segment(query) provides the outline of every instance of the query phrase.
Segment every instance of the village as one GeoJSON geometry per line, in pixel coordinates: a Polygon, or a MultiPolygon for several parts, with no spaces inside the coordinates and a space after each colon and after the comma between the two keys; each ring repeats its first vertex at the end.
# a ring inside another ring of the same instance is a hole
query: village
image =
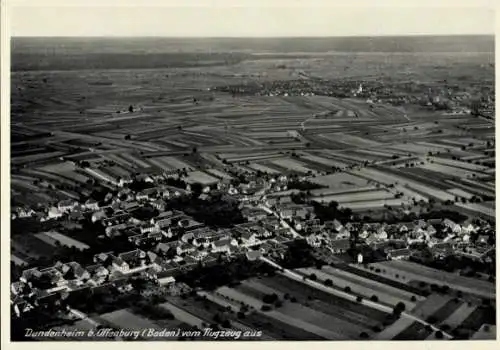
{"type": "MultiPolygon", "coordinates": [[[[92,264],[85,265],[78,261],[54,261],[48,266],[33,266],[22,271],[17,280],[12,282],[12,308],[18,317],[48,300],[64,297],[65,293],[87,288],[94,288],[140,276],[162,285],[176,284],[175,276],[201,265],[217,264],[236,256],[244,256],[249,260],[255,260],[263,256],[280,259],[285,255],[289,243],[294,240],[303,240],[318,252],[326,252],[324,262],[329,263],[338,260],[360,263],[377,255],[376,261],[393,260],[423,259],[424,252],[432,254],[427,259],[438,261],[450,256],[463,257],[482,263],[491,263],[494,256],[494,228],[487,221],[473,220],[457,223],[447,218],[409,221],[394,224],[357,222],[346,219],[342,222],[336,219],[326,221],[316,218],[313,205],[294,203],[290,197],[273,197],[273,193],[287,189],[288,177],[281,176],[234,186],[227,181],[218,182],[213,188],[196,184],[180,188],[158,184],[173,176],[145,176],[144,181],[155,185],[145,190],[133,191],[126,186],[119,189],[116,196],[107,195],[102,204],[91,198],[82,203],[69,200],[61,201],[45,214],[18,210],[19,220],[28,215],[38,217],[40,221],[52,220],[67,227],[68,223],[79,226],[79,220],[90,220],[93,224],[102,226],[102,232],[109,242],[106,251],[93,254],[92,264]],[[207,202],[214,196],[227,196],[237,200],[244,221],[227,228],[210,228],[181,211],[167,209],[169,200],[183,196],[196,197],[207,202]],[[132,250],[116,251],[112,243],[115,238],[125,238],[132,250]],[[153,208],[150,218],[141,218],[136,212],[139,207],[153,208]],[[202,189],[197,193],[191,189],[197,185],[202,189]],[[354,249],[358,254],[347,255],[354,249]]],[[[55,230],[39,233],[63,246],[76,247],[85,255],[88,246],[55,230]]]]}

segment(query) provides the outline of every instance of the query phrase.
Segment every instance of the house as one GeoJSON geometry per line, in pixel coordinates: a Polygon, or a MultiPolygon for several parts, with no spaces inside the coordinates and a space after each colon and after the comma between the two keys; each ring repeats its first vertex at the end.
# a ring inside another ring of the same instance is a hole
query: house
{"type": "Polygon", "coordinates": [[[122,232],[120,232],[124,230],[129,226],[125,223],[121,223],[121,224],[112,225],[105,228],[105,232],[106,236],[111,237],[113,237],[121,235],[122,232]]]}
{"type": "Polygon", "coordinates": [[[399,249],[392,249],[387,251],[387,259],[392,260],[406,260],[410,258],[411,253],[410,249],[406,248],[403,248],[399,249]]]}
{"type": "Polygon", "coordinates": [[[89,210],[99,210],[99,205],[97,201],[93,199],[89,199],[84,203],[84,207],[89,210]]]}
{"type": "Polygon", "coordinates": [[[146,191],[142,191],[138,193],[137,193],[135,197],[136,200],[139,201],[145,201],[149,199],[149,195],[146,191]]]}
{"type": "Polygon", "coordinates": [[[247,231],[248,232],[243,232],[241,235],[241,241],[242,241],[241,245],[245,247],[249,247],[258,244],[259,242],[256,237],[255,233],[247,231]]]}
{"type": "Polygon", "coordinates": [[[346,238],[342,239],[339,239],[330,241],[328,245],[332,252],[336,254],[345,253],[350,247],[350,240],[346,238]]]}
{"type": "Polygon", "coordinates": [[[228,239],[223,239],[212,242],[212,252],[224,252],[229,253],[231,249],[231,246],[236,246],[238,242],[234,239],[226,238],[228,239]]]}
{"type": "Polygon", "coordinates": [[[152,233],[154,232],[159,233],[161,230],[160,226],[156,224],[145,224],[140,227],[140,232],[144,234],[145,233],[152,233]]]}
{"type": "Polygon", "coordinates": [[[489,237],[490,236],[482,234],[484,235],[479,235],[477,238],[476,243],[485,244],[487,244],[489,239],[489,237]]]}
{"type": "Polygon", "coordinates": [[[34,279],[40,278],[42,274],[41,273],[37,267],[29,269],[23,271],[21,276],[20,279],[21,282],[27,283],[34,279]]]}
{"type": "Polygon", "coordinates": [[[165,255],[168,252],[173,249],[175,252],[178,244],[177,242],[173,242],[165,243],[162,242],[157,245],[156,246],[154,250],[157,253],[161,255],[165,255]]]}
{"type": "Polygon", "coordinates": [[[163,200],[159,199],[156,200],[150,203],[154,208],[160,211],[163,211],[165,207],[165,204],[163,200]]]}
{"type": "Polygon", "coordinates": [[[247,218],[249,222],[256,222],[264,220],[267,217],[268,213],[262,209],[258,208],[252,208],[244,207],[242,211],[242,215],[247,218]]]}
{"type": "Polygon", "coordinates": [[[166,272],[160,273],[157,276],[157,280],[158,284],[162,285],[162,286],[166,285],[170,285],[175,284],[176,281],[174,277],[173,277],[165,271],[166,272]]]}
{"type": "Polygon", "coordinates": [[[149,252],[146,252],[146,263],[149,265],[153,265],[153,268],[158,268],[161,270],[160,266],[163,262],[163,259],[161,258],[155,253],[151,251],[147,251],[149,252]]]}
{"type": "Polygon", "coordinates": [[[107,216],[104,210],[99,210],[101,211],[94,212],[91,217],[91,221],[94,222],[100,221],[101,220],[107,218],[107,216]]]}
{"type": "Polygon", "coordinates": [[[315,248],[320,247],[321,245],[321,239],[316,235],[310,235],[306,238],[306,242],[311,246],[315,248]]]}
{"type": "Polygon", "coordinates": [[[21,218],[25,218],[30,217],[34,214],[35,214],[35,211],[30,208],[19,207],[15,210],[17,217],[21,218]]]}
{"type": "Polygon", "coordinates": [[[90,275],[91,279],[94,283],[96,285],[103,283],[107,277],[110,273],[110,271],[101,265],[99,264],[94,264],[96,265],[91,265],[86,267],[86,269],[90,275]]]}
{"type": "Polygon", "coordinates": [[[12,295],[17,295],[22,294],[22,292],[26,286],[27,285],[23,282],[19,281],[16,281],[11,283],[11,291],[12,295]]]}
{"type": "Polygon", "coordinates": [[[247,251],[245,255],[246,255],[246,258],[250,261],[255,261],[261,258],[262,256],[262,252],[259,250],[255,250],[257,251],[247,251]]]}
{"type": "Polygon", "coordinates": [[[130,270],[130,266],[122,259],[118,257],[114,257],[112,260],[112,266],[111,264],[112,271],[118,271],[122,273],[126,273],[130,270]]]}
{"type": "Polygon", "coordinates": [[[325,228],[330,230],[334,230],[338,232],[343,228],[343,226],[339,221],[335,219],[336,220],[331,221],[327,221],[323,224],[325,224],[325,228]]]}
{"type": "Polygon", "coordinates": [[[113,258],[113,252],[101,252],[101,253],[94,255],[93,259],[94,263],[101,264],[106,262],[113,258]]]}
{"type": "Polygon", "coordinates": [[[179,243],[176,248],[177,255],[187,254],[195,251],[196,249],[196,247],[188,243],[179,243]]]}
{"type": "Polygon", "coordinates": [[[78,202],[73,200],[63,200],[58,203],[57,208],[62,212],[67,212],[72,210],[78,206],[78,202]]]}
{"type": "Polygon", "coordinates": [[[90,273],[77,262],[72,262],[65,264],[70,268],[69,270],[64,277],[67,279],[75,279],[81,281],[82,281],[86,280],[90,278],[90,273]],[[73,278],[68,278],[68,273],[71,277],[75,277],[73,278]]]}
{"type": "Polygon", "coordinates": [[[129,267],[130,270],[140,267],[144,267],[146,264],[146,254],[147,253],[142,250],[138,249],[122,253],[118,255],[118,258],[123,260],[129,267]]]}
{"type": "MultiPolygon", "coordinates": [[[[60,208],[54,207],[50,207],[45,218],[49,220],[51,219],[55,219],[59,218],[63,216],[64,212],[59,209],[60,208]]],[[[45,220],[45,219],[43,220],[44,222],[45,220]]]]}

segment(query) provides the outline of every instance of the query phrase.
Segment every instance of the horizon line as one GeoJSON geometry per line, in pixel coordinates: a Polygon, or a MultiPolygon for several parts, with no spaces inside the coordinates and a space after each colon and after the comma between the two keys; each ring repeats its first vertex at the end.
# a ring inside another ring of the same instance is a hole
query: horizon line
{"type": "Polygon", "coordinates": [[[41,36],[37,35],[10,35],[11,38],[154,38],[177,39],[302,39],[307,38],[312,39],[335,38],[359,38],[410,37],[449,37],[472,36],[476,36],[495,37],[495,33],[467,33],[459,34],[455,33],[445,34],[441,33],[437,34],[424,33],[426,34],[384,34],[370,35],[366,34],[358,35],[314,35],[296,36],[292,35],[288,36],[219,36],[186,36],[154,35],[73,35],[45,35],[41,36]]]}

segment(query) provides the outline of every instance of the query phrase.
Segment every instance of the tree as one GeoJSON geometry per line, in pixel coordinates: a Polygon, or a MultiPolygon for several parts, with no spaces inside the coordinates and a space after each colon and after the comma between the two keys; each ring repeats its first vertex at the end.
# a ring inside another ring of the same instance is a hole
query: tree
{"type": "Polygon", "coordinates": [[[313,273],[311,274],[310,274],[309,278],[310,280],[315,281],[317,280],[317,276],[313,273]]]}
{"type": "Polygon", "coordinates": [[[360,338],[363,339],[368,339],[369,337],[368,333],[364,332],[361,332],[360,334],[360,338]]]}
{"type": "Polygon", "coordinates": [[[123,138],[126,140],[130,140],[131,139],[131,135],[129,134],[128,134],[123,138]]]}
{"type": "Polygon", "coordinates": [[[356,299],[357,302],[360,303],[362,302],[363,298],[361,296],[357,296],[356,299]]]}
{"type": "Polygon", "coordinates": [[[330,287],[334,286],[333,285],[333,283],[331,279],[327,279],[324,281],[324,285],[330,287]]]}
{"type": "Polygon", "coordinates": [[[350,293],[351,292],[351,288],[348,286],[347,285],[344,289],[344,290],[346,293],[350,293]]]}
{"type": "Polygon", "coordinates": [[[270,311],[271,309],[272,308],[268,305],[262,305],[261,310],[264,311],[270,311]]]}
{"type": "Polygon", "coordinates": [[[378,297],[376,295],[372,295],[370,299],[372,300],[370,301],[377,302],[378,302],[378,297]]]}
{"type": "Polygon", "coordinates": [[[130,113],[134,112],[134,108],[131,104],[128,108],[128,110],[130,113]]]}
{"type": "Polygon", "coordinates": [[[443,339],[443,335],[444,336],[442,332],[443,331],[436,331],[435,335],[436,339],[443,339]]]}

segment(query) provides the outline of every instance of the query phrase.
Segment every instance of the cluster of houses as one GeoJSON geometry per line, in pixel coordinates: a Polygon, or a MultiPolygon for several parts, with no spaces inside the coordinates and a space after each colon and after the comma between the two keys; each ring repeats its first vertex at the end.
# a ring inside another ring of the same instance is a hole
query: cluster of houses
{"type": "MultiPolygon", "coordinates": [[[[422,221],[392,225],[348,223],[344,225],[337,220],[322,223],[315,217],[313,206],[292,203],[290,196],[278,197],[272,192],[286,190],[287,176],[280,176],[266,181],[253,180],[236,186],[228,181],[221,181],[216,184],[217,190],[239,200],[242,214],[247,222],[228,229],[212,229],[180,211],[165,210],[166,200],[189,193],[187,189],[163,185],[136,192],[126,187],[120,188],[117,195],[108,195],[103,206],[91,198],[83,203],[72,200],[65,200],[50,208],[40,217],[41,221],[66,217],[71,221],[75,218],[88,217],[92,222],[103,225],[103,235],[109,238],[124,237],[136,248],[129,251],[100,253],[94,256],[92,265],[82,266],[76,262],[57,262],[54,266],[42,269],[34,268],[24,271],[20,279],[11,283],[12,301],[18,315],[36,306],[46,298],[52,298],[84,288],[96,288],[114,282],[140,275],[162,285],[172,284],[178,274],[197,266],[215,263],[222,257],[245,256],[250,260],[257,260],[262,254],[282,259],[287,249],[286,243],[294,239],[294,231],[300,233],[311,247],[325,247],[333,254],[344,253],[350,248],[353,236],[357,236],[358,242],[364,242],[374,250],[383,250],[389,259],[405,259],[412,255],[414,245],[426,245],[437,257],[449,254],[462,254],[482,260],[492,251],[488,234],[480,235],[471,243],[471,236],[481,232],[494,232],[493,228],[469,223],[460,225],[448,219],[422,221]],[[157,213],[146,219],[136,213],[146,206],[156,209],[157,213]]],[[[37,215],[32,211],[19,208],[12,215],[19,218],[37,215]]],[[[201,196],[210,196],[213,191],[208,185],[203,188],[201,196]]],[[[156,181],[147,177],[143,181],[156,181]]]]}
{"type": "Polygon", "coordinates": [[[375,223],[371,224],[351,223],[343,225],[337,220],[326,222],[322,225],[315,219],[309,219],[302,224],[306,237],[307,242],[313,247],[325,246],[333,253],[342,253],[349,249],[352,238],[356,235],[358,243],[364,243],[374,250],[382,250],[386,255],[388,259],[407,259],[415,252],[420,251],[424,248],[431,252],[434,259],[440,259],[450,255],[465,256],[474,260],[486,262],[491,261],[490,256],[494,249],[494,244],[491,244],[491,238],[494,234],[494,230],[486,221],[480,225],[474,224],[470,221],[460,224],[456,223],[449,219],[442,219],[420,220],[412,222],[393,224],[375,223]],[[470,240],[472,235],[476,237],[474,241],[470,240]]]}
{"type": "MultiPolygon", "coordinates": [[[[104,235],[110,238],[123,236],[137,248],[130,251],[118,253],[111,252],[96,254],[93,259],[94,264],[87,266],[81,266],[76,262],[57,262],[54,266],[42,269],[34,268],[25,270],[19,280],[11,283],[14,307],[18,315],[34,307],[47,298],[85,288],[94,288],[134,276],[141,275],[163,285],[175,282],[176,275],[201,264],[205,265],[216,262],[221,256],[226,257],[241,255],[246,256],[250,260],[258,259],[262,254],[283,257],[286,250],[285,243],[291,240],[289,229],[281,227],[280,220],[262,209],[246,206],[242,210],[248,222],[235,226],[230,229],[212,229],[197,221],[180,211],[161,211],[149,220],[140,220],[134,214],[134,210],[146,201],[155,202],[159,199],[152,196],[142,197],[143,193],[139,193],[130,201],[121,201],[110,207],[101,208],[93,202],[85,203],[92,221],[101,224],[104,228],[104,235]],[[139,205],[134,205],[137,200],[139,205]]],[[[75,202],[61,203],[60,209],[68,213],[79,209],[79,204],[75,202]]],[[[294,208],[293,213],[301,213],[300,208],[294,208]]]]}

